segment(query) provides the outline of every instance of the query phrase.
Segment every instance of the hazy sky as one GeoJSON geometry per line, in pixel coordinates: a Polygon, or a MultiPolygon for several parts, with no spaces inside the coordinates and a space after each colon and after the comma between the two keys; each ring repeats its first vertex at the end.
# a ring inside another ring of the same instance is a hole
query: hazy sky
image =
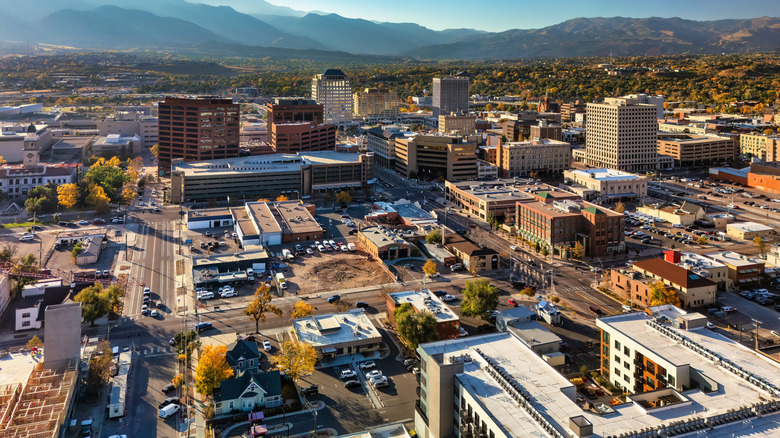
{"type": "Polygon", "coordinates": [[[655,16],[666,17],[678,17],[696,20],[708,20],[732,18],[753,18],[763,16],[780,16],[780,0],[693,0],[671,1],[625,0],[501,0],[493,2],[474,0],[265,0],[272,4],[290,7],[297,10],[331,12],[347,17],[390,22],[414,22],[436,30],[448,28],[471,28],[492,31],[500,31],[514,28],[523,29],[540,28],[578,17],[609,17],[618,16],[640,18],[655,16]]]}

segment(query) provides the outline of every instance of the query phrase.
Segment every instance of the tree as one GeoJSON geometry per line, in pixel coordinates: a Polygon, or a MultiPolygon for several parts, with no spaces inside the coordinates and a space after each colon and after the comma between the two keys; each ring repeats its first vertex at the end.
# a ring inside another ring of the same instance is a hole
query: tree
{"type": "Polygon", "coordinates": [[[97,393],[103,385],[105,385],[110,379],[114,365],[112,351],[108,342],[103,341],[98,344],[93,355],[90,359],[86,382],[86,386],[89,392],[93,394],[97,393]]]}
{"type": "Polygon", "coordinates": [[[312,306],[304,301],[299,301],[294,303],[290,310],[290,314],[292,319],[296,319],[303,318],[312,314],[313,310],[312,306]]]}
{"type": "Polygon", "coordinates": [[[18,250],[18,246],[15,245],[13,246],[6,244],[0,252],[0,262],[7,263],[12,262],[18,250]]]}
{"type": "Polygon", "coordinates": [[[72,259],[75,265],[77,263],[77,259],[79,255],[83,252],[83,247],[82,242],[78,241],[74,246],[71,252],[72,259]]]}
{"type": "Polygon", "coordinates": [[[180,354],[189,353],[195,348],[199,347],[199,343],[197,340],[198,337],[196,332],[193,330],[189,330],[191,331],[177,333],[173,338],[173,347],[176,352],[180,354]]]}
{"type": "Polygon", "coordinates": [[[425,239],[427,243],[431,244],[435,244],[442,243],[442,234],[440,229],[435,229],[426,235],[425,239]]]}
{"type": "Polygon", "coordinates": [[[101,317],[110,311],[117,311],[121,301],[121,291],[118,286],[112,286],[104,289],[101,283],[95,281],[95,284],[86,288],[81,291],[74,297],[74,301],[82,303],[82,315],[85,321],[89,321],[92,326],[94,326],[94,321],[101,317]]]}
{"type": "Polygon", "coordinates": [[[682,306],[676,291],[672,288],[667,288],[661,281],[657,281],[651,284],[651,306],[654,306],[667,304],[671,304],[678,307],[682,306]]]}
{"type": "Polygon", "coordinates": [[[74,206],[78,201],[80,192],[77,184],[73,183],[67,183],[69,184],[64,184],[57,187],[58,199],[60,205],[65,208],[70,208],[74,206]]]}
{"type": "Polygon", "coordinates": [[[174,387],[178,388],[184,385],[184,378],[183,374],[177,374],[171,381],[174,386],[174,387]]]}
{"type": "Polygon", "coordinates": [[[464,297],[460,304],[463,315],[468,316],[480,317],[485,320],[488,310],[494,310],[498,307],[499,290],[495,286],[491,285],[488,279],[480,279],[476,280],[470,280],[465,282],[464,297]]]}
{"type": "Polygon", "coordinates": [[[342,190],[337,194],[336,195],[336,201],[343,205],[347,204],[352,201],[350,200],[352,199],[351,195],[347,192],[342,190]]]}
{"type": "Polygon", "coordinates": [[[27,343],[26,345],[27,349],[31,350],[34,348],[43,348],[44,344],[43,343],[37,335],[34,335],[27,343]]]}
{"type": "Polygon", "coordinates": [[[129,186],[125,186],[122,190],[121,194],[122,202],[122,203],[126,205],[130,205],[132,201],[137,195],[137,191],[131,187],[129,186]]]}
{"type": "Polygon", "coordinates": [[[697,239],[697,243],[701,245],[705,245],[708,241],[708,239],[706,235],[702,234],[697,239]]]}
{"type": "Polygon", "coordinates": [[[152,153],[156,161],[159,157],[159,146],[156,144],[150,147],[150,152],[152,153]]]}
{"type": "Polygon", "coordinates": [[[226,361],[226,352],[227,350],[225,345],[206,345],[202,348],[195,374],[195,388],[198,393],[207,396],[211,396],[214,389],[218,387],[221,382],[233,376],[234,372],[228,365],[226,361]]]}
{"type": "Polygon", "coordinates": [[[259,332],[259,322],[261,321],[265,322],[266,319],[265,312],[271,312],[281,317],[283,313],[281,309],[274,305],[270,304],[272,300],[272,297],[270,293],[270,288],[261,285],[256,291],[253,299],[243,311],[244,315],[252,317],[256,323],[256,332],[259,332]]]}
{"type": "Polygon", "coordinates": [[[276,201],[283,202],[288,200],[288,197],[284,195],[279,195],[276,199],[276,201]]]}
{"type": "Polygon", "coordinates": [[[41,214],[44,210],[45,206],[45,200],[41,198],[29,198],[24,201],[25,208],[30,214],[37,215],[41,214]]]}
{"type": "Polygon", "coordinates": [[[572,247],[571,252],[573,257],[577,259],[581,259],[585,254],[585,249],[583,245],[579,242],[576,242],[574,246],[572,247]]]}
{"type": "Polygon", "coordinates": [[[755,244],[758,250],[761,257],[763,257],[765,254],[767,243],[762,237],[758,236],[757,235],[754,239],[755,244]]]}
{"type": "Polygon", "coordinates": [[[425,310],[418,313],[414,309],[409,303],[404,303],[395,309],[394,314],[399,335],[406,340],[409,345],[412,349],[416,349],[419,344],[438,340],[437,323],[436,319],[433,314],[425,310]]]}
{"type": "Polygon", "coordinates": [[[423,269],[424,274],[430,277],[435,275],[437,272],[437,265],[434,261],[429,259],[424,265],[422,269],[423,269]]]}
{"type": "Polygon", "coordinates": [[[529,177],[534,178],[534,179],[538,178],[539,174],[538,172],[534,171],[529,173],[529,177]]]}
{"type": "Polygon", "coordinates": [[[275,368],[284,373],[294,381],[297,382],[301,377],[311,374],[318,359],[316,351],[312,345],[307,343],[290,340],[286,340],[281,345],[280,352],[271,358],[271,362],[275,368]]]}
{"type": "Polygon", "coordinates": [[[539,253],[541,249],[541,246],[539,242],[534,242],[533,247],[536,253],[539,253]]]}
{"type": "Polygon", "coordinates": [[[535,292],[535,288],[531,287],[528,286],[523,289],[522,289],[520,293],[527,296],[531,297],[534,296],[535,292]]]}
{"type": "Polygon", "coordinates": [[[618,202],[614,210],[615,211],[622,214],[623,213],[625,212],[625,206],[623,202],[618,202]]]}
{"type": "Polygon", "coordinates": [[[104,202],[108,203],[109,199],[105,192],[104,188],[92,182],[89,187],[89,193],[86,199],[87,203],[93,206],[97,206],[99,203],[104,202]]]}
{"type": "Polygon", "coordinates": [[[544,246],[541,250],[542,255],[545,257],[549,255],[550,253],[550,251],[547,246],[544,246]]]}

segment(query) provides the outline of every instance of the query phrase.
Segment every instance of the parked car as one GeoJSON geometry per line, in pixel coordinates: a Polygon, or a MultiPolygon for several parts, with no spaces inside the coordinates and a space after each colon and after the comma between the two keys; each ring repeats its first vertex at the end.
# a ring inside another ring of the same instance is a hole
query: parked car
{"type": "Polygon", "coordinates": [[[318,386],[319,385],[312,385],[305,388],[302,388],[301,392],[304,396],[308,396],[317,395],[319,391],[318,386]]]}
{"type": "Polygon", "coordinates": [[[355,307],[360,308],[365,308],[363,309],[370,307],[368,303],[361,301],[359,301],[355,303],[355,307]]]}
{"type": "Polygon", "coordinates": [[[468,336],[468,332],[462,327],[459,327],[459,337],[464,337],[468,336]]]}
{"type": "Polygon", "coordinates": [[[375,370],[368,372],[365,376],[367,380],[369,380],[374,377],[381,376],[383,375],[382,371],[378,370],[375,370]]]}
{"type": "Polygon", "coordinates": [[[160,390],[164,393],[167,393],[172,391],[176,388],[175,387],[172,383],[170,383],[166,385],[160,390]]]}
{"type": "Polygon", "coordinates": [[[195,331],[200,332],[213,328],[213,327],[212,323],[206,322],[201,322],[194,327],[195,331]]]}
{"type": "Polygon", "coordinates": [[[339,375],[340,379],[346,379],[354,377],[358,376],[357,375],[357,374],[354,370],[350,369],[345,369],[341,371],[339,375]]]}
{"type": "Polygon", "coordinates": [[[509,298],[507,301],[508,304],[514,307],[517,307],[518,305],[517,301],[513,298],[509,298]]]}
{"type": "Polygon", "coordinates": [[[410,358],[408,358],[404,360],[403,364],[405,367],[409,367],[410,366],[415,365],[418,363],[416,359],[410,358]]]}
{"type": "Polygon", "coordinates": [[[235,297],[236,295],[236,293],[232,290],[226,290],[220,293],[220,297],[225,298],[235,297]]]}
{"type": "Polygon", "coordinates": [[[340,301],[340,295],[334,295],[330,297],[329,297],[327,301],[332,304],[337,302],[340,301]]]}
{"type": "Polygon", "coordinates": [[[441,297],[447,295],[447,292],[442,290],[438,290],[431,292],[436,296],[441,297]]]}
{"type": "Polygon", "coordinates": [[[378,375],[373,377],[369,379],[367,379],[369,383],[375,386],[378,384],[383,383],[387,383],[388,381],[387,377],[382,375],[378,375]]]}
{"type": "Polygon", "coordinates": [[[595,315],[598,316],[602,316],[603,314],[602,310],[598,308],[593,306],[589,306],[589,311],[595,315]]]}
{"type": "Polygon", "coordinates": [[[161,409],[166,406],[172,404],[176,404],[180,406],[181,402],[179,397],[167,397],[163,402],[158,405],[158,409],[161,409]]]}
{"type": "Polygon", "coordinates": [[[85,220],[81,219],[83,220],[79,220],[78,223],[80,225],[89,225],[89,221],[85,220]]]}
{"type": "Polygon", "coordinates": [[[34,235],[32,234],[26,233],[20,237],[19,240],[22,241],[29,241],[34,240],[34,235]]]}
{"type": "Polygon", "coordinates": [[[269,352],[272,350],[272,346],[269,340],[264,340],[263,343],[263,347],[265,351],[269,352]]]}
{"type": "Polygon", "coordinates": [[[376,367],[376,363],[372,360],[371,361],[361,362],[359,365],[359,367],[363,370],[367,369],[374,368],[376,367]]]}
{"type": "Polygon", "coordinates": [[[177,413],[181,409],[181,405],[170,404],[161,409],[159,413],[159,417],[164,419],[169,417],[177,413]]]}
{"type": "Polygon", "coordinates": [[[441,300],[445,302],[450,302],[455,301],[458,299],[454,296],[449,294],[447,294],[443,296],[442,295],[441,300]]]}
{"type": "Polygon", "coordinates": [[[352,379],[353,380],[348,380],[344,382],[344,386],[347,388],[353,388],[351,387],[361,386],[361,385],[360,381],[352,379]]]}

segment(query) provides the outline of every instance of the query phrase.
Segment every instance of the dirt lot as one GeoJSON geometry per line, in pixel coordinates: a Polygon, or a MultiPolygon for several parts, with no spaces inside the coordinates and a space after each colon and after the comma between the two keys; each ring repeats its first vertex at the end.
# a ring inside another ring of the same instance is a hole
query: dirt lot
{"type": "Polygon", "coordinates": [[[292,266],[293,275],[288,275],[290,282],[297,286],[300,293],[313,293],[325,291],[354,288],[387,283],[391,281],[388,275],[376,261],[372,262],[367,261],[366,255],[360,252],[348,253],[332,253],[315,253],[315,255],[299,258],[292,266]]]}

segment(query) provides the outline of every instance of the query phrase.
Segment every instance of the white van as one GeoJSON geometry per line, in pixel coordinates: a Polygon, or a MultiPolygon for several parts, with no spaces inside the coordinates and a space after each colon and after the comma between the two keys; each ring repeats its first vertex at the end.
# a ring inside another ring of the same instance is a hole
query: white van
{"type": "Polygon", "coordinates": [[[181,406],[177,404],[169,404],[160,409],[159,416],[159,417],[164,419],[167,418],[176,413],[181,409],[181,406]]]}

